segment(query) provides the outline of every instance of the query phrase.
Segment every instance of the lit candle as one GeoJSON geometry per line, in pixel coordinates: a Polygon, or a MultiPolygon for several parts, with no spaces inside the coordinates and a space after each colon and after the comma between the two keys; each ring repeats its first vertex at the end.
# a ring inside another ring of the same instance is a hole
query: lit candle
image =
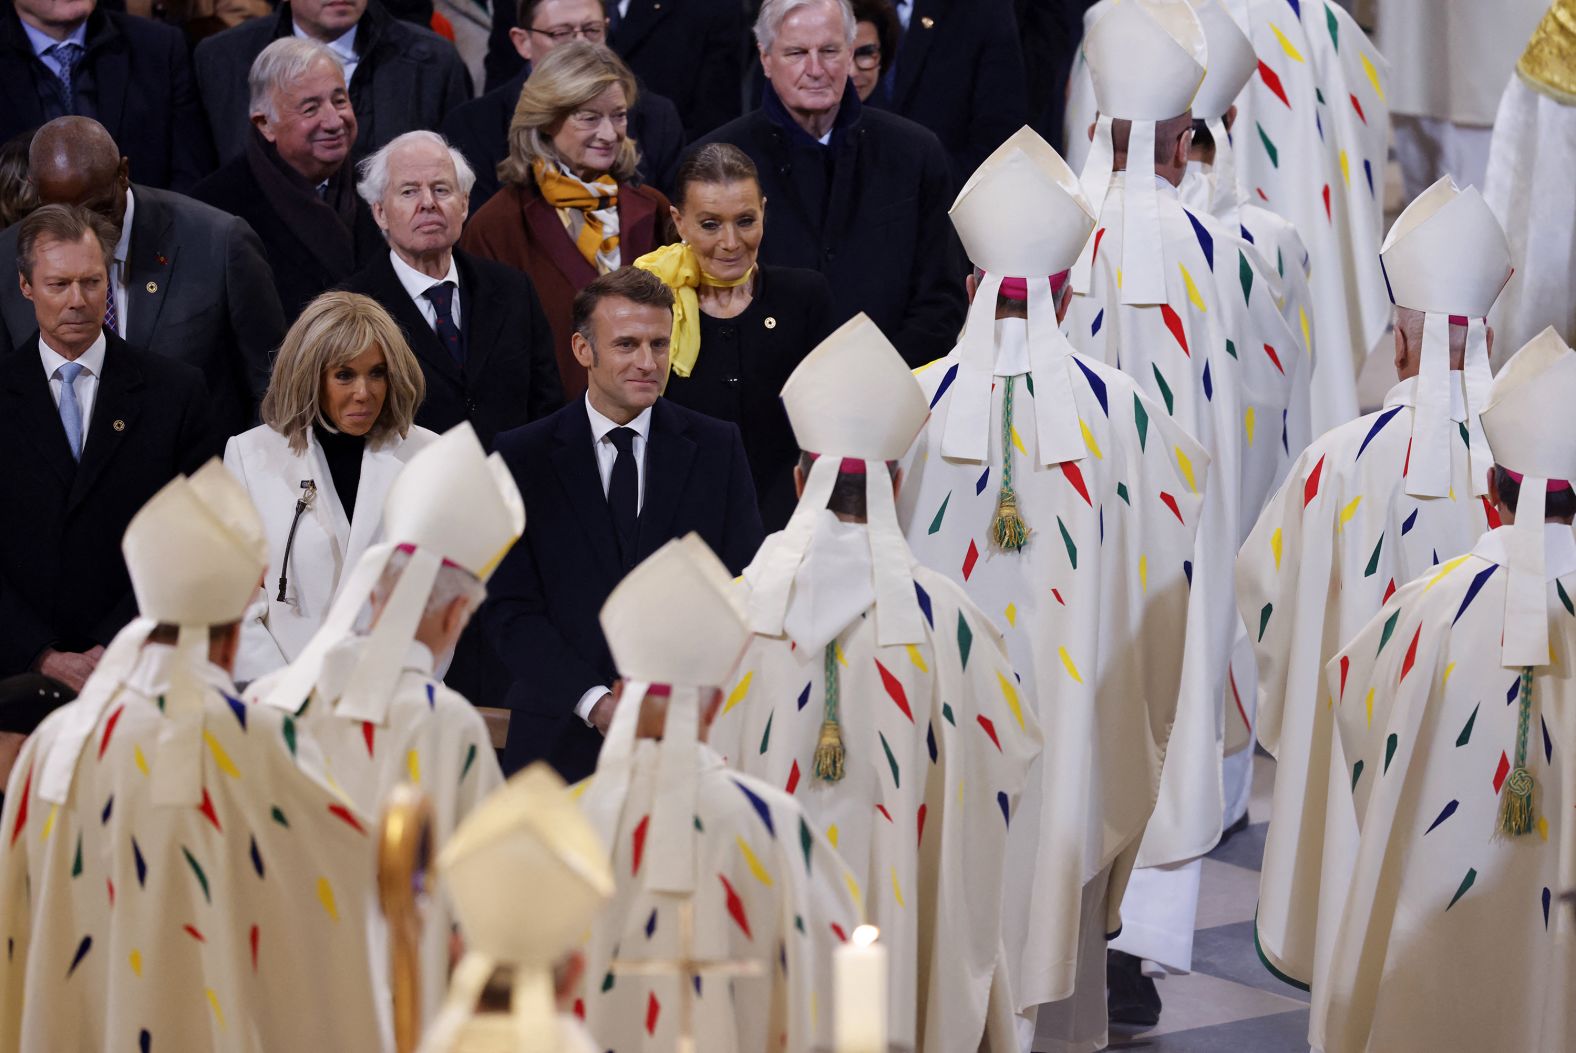
{"type": "Polygon", "coordinates": [[[834,958],[834,1048],[837,1053],[887,1053],[887,951],[878,943],[879,931],[875,926],[864,925],[856,928],[850,941],[837,948],[834,958]]]}

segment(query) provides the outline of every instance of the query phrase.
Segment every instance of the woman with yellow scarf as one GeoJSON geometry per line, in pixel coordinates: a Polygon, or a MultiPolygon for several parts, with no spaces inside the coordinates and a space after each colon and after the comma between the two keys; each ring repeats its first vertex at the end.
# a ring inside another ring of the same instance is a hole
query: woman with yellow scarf
{"type": "Polygon", "coordinates": [[[636,143],[628,137],[628,115],[637,95],[636,79],[622,61],[605,46],[578,41],[555,48],[535,64],[522,90],[508,131],[509,155],[497,168],[504,187],[472,216],[458,245],[462,250],[521,270],[531,278],[552,331],[562,384],[567,399],[582,397],[586,387],[585,372],[570,351],[572,306],[576,293],[595,279],[674,239],[667,199],[657,190],[634,182],[639,156],[636,143]]]}
{"type": "Polygon", "coordinates": [[[674,324],[666,398],[692,409],[739,425],[766,530],[782,529],[796,504],[792,473],[799,451],[779,399],[779,391],[795,367],[834,327],[831,291],[823,275],[813,270],[759,265],[757,259],[764,230],[765,205],[755,165],[740,149],[725,143],[713,143],[694,150],[678,168],[670,214],[683,241],[655,250],[632,262],[662,279],[675,293],[674,324]]]}

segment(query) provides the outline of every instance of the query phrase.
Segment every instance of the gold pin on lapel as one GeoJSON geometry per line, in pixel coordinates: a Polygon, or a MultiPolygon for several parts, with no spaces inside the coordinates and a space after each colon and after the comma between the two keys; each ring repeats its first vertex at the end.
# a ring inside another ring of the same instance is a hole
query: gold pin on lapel
{"type": "Polygon", "coordinates": [[[935,24],[935,20],[930,16],[922,16],[921,20],[921,24],[924,29],[928,30],[933,28],[935,24]]]}
{"type": "Polygon", "coordinates": [[[769,330],[775,329],[777,325],[777,320],[773,316],[768,316],[764,321],[765,328],[769,330]]]}
{"type": "Polygon", "coordinates": [[[149,281],[146,285],[146,291],[151,294],[158,292],[158,284],[154,281],[149,281]]]}
{"type": "Polygon", "coordinates": [[[113,430],[117,432],[123,432],[126,427],[125,421],[122,419],[115,419],[112,423],[113,430]]]}

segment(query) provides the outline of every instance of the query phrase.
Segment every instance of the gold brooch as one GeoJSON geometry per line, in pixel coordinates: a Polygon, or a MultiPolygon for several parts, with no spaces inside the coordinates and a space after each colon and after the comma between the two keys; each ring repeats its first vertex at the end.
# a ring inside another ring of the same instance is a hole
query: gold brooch
{"type": "Polygon", "coordinates": [[[115,419],[112,423],[113,430],[117,432],[123,432],[126,427],[125,421],[121,419],[115,419]]]}
{"type": "Polygon", "coordinates": [[[769,316],[763,321],[766,329],[771,330],[776,328],[777,324],[775,317],[769,316]]]}
{"type": "Polygon", "coordinates": [[[158,284],[154,281],[149,281],[146,285],[146,291],[151,294],[158,292],[158,284]]]}
{"type": "Polygon", "coordinates": [[[921,24],[924,29],[928,30],[933,28],[935,24],[935,20],[929,16],[923,16],[921,19],[921,24]]]}

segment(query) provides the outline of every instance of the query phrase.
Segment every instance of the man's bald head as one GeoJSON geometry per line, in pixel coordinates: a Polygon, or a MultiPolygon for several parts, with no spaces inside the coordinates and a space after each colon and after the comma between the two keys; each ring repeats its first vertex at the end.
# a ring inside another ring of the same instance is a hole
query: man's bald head
{"type": "Polygon", "coordinates": [[[95,120],[78,116],[66,116],[48,122],[34,135],[29,152],[29,174],[41,204],[71,204],[83,206],[100,214],[119,230],[126,209],[126,190],[129,186],[129,163],[107,130],[95,120]]]}

